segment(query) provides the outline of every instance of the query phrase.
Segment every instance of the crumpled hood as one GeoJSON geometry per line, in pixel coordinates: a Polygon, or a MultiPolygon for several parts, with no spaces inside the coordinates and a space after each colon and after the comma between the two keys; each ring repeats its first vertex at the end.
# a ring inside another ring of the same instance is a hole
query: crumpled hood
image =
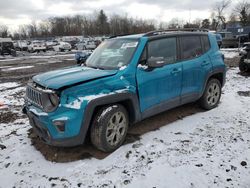
{"type": "Polygon", "coordinates": [[[103,77],[110,76],[111,76],[117,73],[117,70],[104,70],[89,68],[90,67],[74,66],[76,67],[71,67],[63,69],[47,72],[33,77],[33,81],[44,87],[52,89],[59,89],[63,87],[72,85],[103,77]]]}

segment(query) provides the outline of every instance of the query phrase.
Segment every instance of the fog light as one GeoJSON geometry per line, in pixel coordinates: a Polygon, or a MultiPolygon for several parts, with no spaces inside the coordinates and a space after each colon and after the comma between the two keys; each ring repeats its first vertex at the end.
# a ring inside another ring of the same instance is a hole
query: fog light
{"type": "Polygon", "coordinates": [[[64,132],[65,130],[65,121],[60,121],[56,120],[58,121],[53,121],[53,125],[56,127],[59,132],[64,132]]]}

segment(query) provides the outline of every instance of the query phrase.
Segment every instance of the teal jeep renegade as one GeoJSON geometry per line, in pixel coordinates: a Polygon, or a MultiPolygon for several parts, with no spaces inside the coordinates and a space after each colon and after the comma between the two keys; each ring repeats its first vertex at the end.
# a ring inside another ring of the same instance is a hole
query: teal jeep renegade
{"type": "Polygon", "coordinates": [[[91,55],[84,64],[45,73],[35,76],[27,86],[24,111],[27,115],[34,130],[47,144],[65,147],[83,144],[87,135],[89,135],[94,146],[103,151],[108,152],[115,150],[124,142],[129,126],[141,120],[175,107],[188,103],[196,101],[205,109],[209,110],[216,107],[220,101],[221,89],[225,82],[225,67],[223,55],[219,51],[215,35],[209,32],[193,31],[155,31],[143,34],[112,37],[101,44],[91,55]]]}

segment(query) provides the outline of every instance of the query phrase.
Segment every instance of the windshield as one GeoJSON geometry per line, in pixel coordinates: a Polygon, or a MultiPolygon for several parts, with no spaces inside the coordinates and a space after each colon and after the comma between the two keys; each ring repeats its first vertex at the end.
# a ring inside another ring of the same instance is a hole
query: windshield
{"type": "Polygon", "coordinates": [[[131,60],[132,56],[135,51],[138,44],[138,40],[136,39],[109,39],[111,40],[107,40],[99,45],[99,46],[91,55],[87,60],[86,62],[86,66],[103,69],[118,69],[121,67],[128,65],[130,60],[131,60]]]}

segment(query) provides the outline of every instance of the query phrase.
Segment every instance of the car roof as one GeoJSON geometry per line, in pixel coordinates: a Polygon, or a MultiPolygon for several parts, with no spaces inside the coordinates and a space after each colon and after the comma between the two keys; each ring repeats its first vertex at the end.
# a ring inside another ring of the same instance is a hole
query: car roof
{"type": "Polygon", "coordinates": [[[214,34],[212,33],[201,31],[189,31],[173,30],[169,30],[171,31],[165,30],[167,31],[154,31],[146,33],[138,34],[128,35],[116,36],[110,37],[112,38],[129,39],[138,39],[142,37],[147,37],[151,39],[160,38],[162,38],[170,36],[174,36],[193,35],[203,35],[214,34]]]}

